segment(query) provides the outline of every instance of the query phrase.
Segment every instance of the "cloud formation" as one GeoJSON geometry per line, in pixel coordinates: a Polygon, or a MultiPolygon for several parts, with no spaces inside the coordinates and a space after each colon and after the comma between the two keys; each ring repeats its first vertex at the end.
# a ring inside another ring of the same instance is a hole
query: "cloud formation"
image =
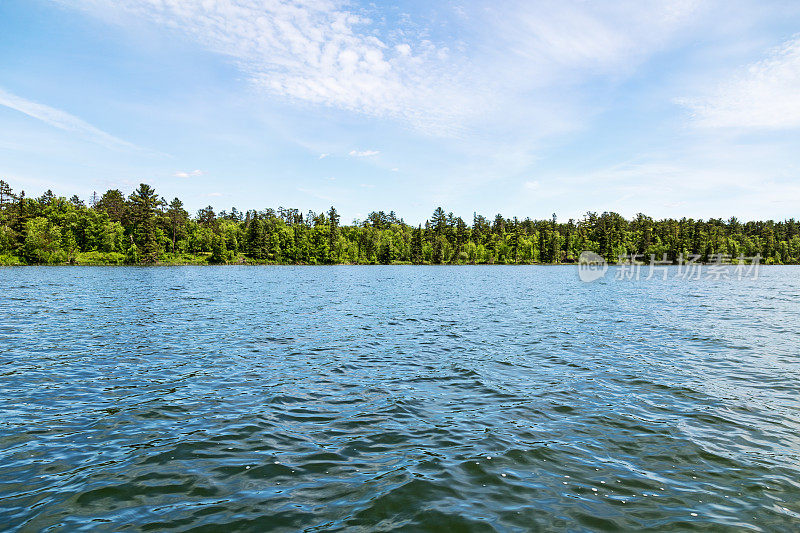
{"type": "Polygon", "coordinates": [[[92,12],[105,14],[120,22],[120,11],[167,27],[188,36],[209,50],[230,57],[249,77],[251,82],[268,92],[301,102],[324,105],[374,116],[398,117],[414,122],[431,122],[460,113],[457,102],[444,96],[443,92],[451,81],[448,50],[421,39],[407,44],[400,36],[380,38],[366,15],[346,9],[350,4],[339,0],[220,0],[199,2],[194,0],[77,0],[77,4],[92,12]]]}
{"type": "Polygon", "coordinates": [[[558,2],[518,0],[490,4],[484,11],[477,14],[482,17],[487,34],[498,40],[495,47],[513,57],[528,75],[535,72],[539,83],[549,83],[578,73],[583,76],[625,71],[661,47],[680,28],[690,22],[702,2],[698,0],[635,1],[619,0],[594,3],[570,0],[558,2]]]}
{"type": "Polygon", "coordinates": [[[696,125],[707,128],[759,129],[762,130],[800,128],[800,36],[796,36],[781,46],[771,50],[767,57],[742,69],[730,78],[720,83],[707,96],[691,99],[681,99],[677,101],[691,110],[696,125]]]}
{"type": "Polygon", "coordinates": [[[363,151],[351,150],[348,155],[352,157],[370,157],[378,155],[380,152],[376,150],[367,150],[363,151]]]}
{"type": "Polygon", "coordinates": [[[182,178],[187,178],[199,176],[204,174],[204,172],[198,169],[197,170],[189,171],[178,171],[173,174],[175,177],[182,178]]]}
{"type": "Polygon", "coordinates": [[[397,118],[426,133],[449,136],[501,123],[504,128],[564,131],[583,114],[558,101],[559,106],[532,91],[585,81],[587,76],[618,74],[657,49],[669,35],[688,20],[697,5],[695,0],[630,1],[622,0],[593,5],[577,0],[550,3],[513,0],[499,3],[479,0],[468,11],[445,4],[433,8],[441,15],[439,31],[448,37],[434,40],[432,23],[405,16],[384,25],[384,19],[392,10],[337,0],[74,0],[92,13],[111,13],[122,24],[123,14],[165,26],[190,38],[210,51],[230,57],[257,87],[298,103],[322,105],[370,116],[397,118]]]}
{"type": "Polygon", "coordinates": [[[69,132],[77,134],[95,143],[114,148],[136,149],[136,146],[97,128],[77,117],[61,110],[42,104],[28,100],[8,92],[0,88],[0,105],[12,109],[41,121],[53,127],[69,132]]]}

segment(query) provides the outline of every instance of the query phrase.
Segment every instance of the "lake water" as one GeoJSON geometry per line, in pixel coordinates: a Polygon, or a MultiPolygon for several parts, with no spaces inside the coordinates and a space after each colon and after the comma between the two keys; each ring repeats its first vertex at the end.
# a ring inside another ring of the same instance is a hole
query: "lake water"
{"type": "Polygon", "coordinates": [[[215,267],[129,268],[33,267],[0,269],[0,529],[33,531],[122,530],[328,531],[405,529],[462,531],[687,529],[775,531],[798,530],[800,518],[800,267],[763,267],[757,280],[613,279],[582,283],[574,267],[215,267]]]}

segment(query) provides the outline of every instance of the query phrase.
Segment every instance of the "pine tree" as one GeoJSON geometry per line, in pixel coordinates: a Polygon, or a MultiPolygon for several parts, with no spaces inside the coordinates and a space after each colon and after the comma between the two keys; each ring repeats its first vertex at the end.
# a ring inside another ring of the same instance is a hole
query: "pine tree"
{"type": "Polygon", "coordinates": [[[423,232],[421,225],[417,226],[413,231],[411,243],[411,259],[412,263],[417,264],[421,264],[423,261],[423,250],[422,248],[423,232]]]}
{"type": "Polygon", "coordinates": [[[248,254],[253,258],[257,260],[265,260],[266,251],[264,247],[265,232],[264,231],[263,223],[258,214],[254,212],[246,233],[246,249],[248,254]]]}
{"type": "Polygon", "coordinates": [[[176,250],[176,244],[178,237],[183,235],[185,232],[185,228],[188,221],[188,213],[183,207],[182,201],[176,197],[172,201],[170,204],[166,214],[169,221],[172,240],[172,245],[171,252],[174,254],[176,250]]]}
{"type": "Polygon", "coordinates": [[[0,179],[0,212],[7,206],[11,204],[15,198],[12,190],[8,183],[0,179]]]}
{"type": "Polygon", "coordinates": [[[468,229],[465,222],[460,216],[455,219],[456,235],[455,234],[456,249],[452,262],[460,262],[462,259],[462,253],[464,245],[468,242],[468,229]]]}
{"type": "Polygon", "coordinates": [[[330,262],[338,262],[337,246],[339,234],[339,223],[340,217],[335,209],[332,205],[328,213],[329,224],[328,243],[328,249],[329,257],[326,259],[330,262]]]}
{"type": "Polygon", "coordinates": [[[123,193],[117,189],[106,191],[95,206],[95,208],[104,211],[108,214],[110,221],[119,222],[127,226],[128,205],[126,203],[123,193]]]}
{"type": "Polygon", "coordinates": [[[432,247],[432,257],[431,261],[435,264],[442,264],[444,252],[443,247],[443,242],[444,236],[436,234],[433,238],[432,247]]]}
{"type": "Polygon", "coordinates": [[[131,194],[130,199],[134,221],[134,238],[141,256],[142,261],[148,263],[155,263],[158,259],[160,250],[158,244],[156,230],[156,210],[161,201],[152,187],[143,183],[131,194]]]}
{"type": "Polygon", "coordinates": [[[52,190],[48,189],[39,199],[40,203],[46,206],[49,206],[53,201],[56,198],[52,190]]]}
{"type": "Polygon", "coordinates": [[[511,239],[511,250],[514,264],[518,262],[518,257],[520,234],[520,229],[517,217],[514,217],[513,222],[513,231],[511,239]]]}
{"type": "Polygon", "coordinates": [[[438,235],[444,235],[447,229],[447,218],[445,213],[441,207],[437,207],[432,216],[431,222],[434,232],[438,235]]]}

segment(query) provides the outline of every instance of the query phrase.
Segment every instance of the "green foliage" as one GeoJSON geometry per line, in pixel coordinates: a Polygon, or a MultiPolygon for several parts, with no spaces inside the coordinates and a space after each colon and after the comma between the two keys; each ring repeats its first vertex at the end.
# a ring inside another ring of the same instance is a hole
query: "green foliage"
{"type": "Polygon", "coordinates": [[[218,233],[214,233],[211,238],[212,242],[212,253],[208,260],[211,264],[221,264],[227,261],[227,252],[226,243],[224,237],[218,233]]]}
{"type": "Polygon", "coordinates": [[[90,252],[81,252],[76,255],[74,263],[80,265],[121,265],[125,263],[126,256],[123,253],[115,252],[88,251],[90,252]]]}
{"type": "Polygon", "coordinates": [[[45,217],[38,217],[28,221],[26,225],[26,235],[22,250],[22,256],[28,263],[45,264],[50,264],[64,262],[67,258],[67,254],[61,247],[61,228],[55,225],[45,217]]]}
{"type": "Polygon", "coordinates": [[[16,240],[14,232],[9,226],[3,225],[0,228],[0,254],[8,254],[12,252],[14,248],[14,245],[16,240]]]}
{"type": "Polygon", "coordinates": [[[673,260],[697,253],[702,261],[710,261],[718,254],[753,256],[760,254],[766,264],[800,263],[800,227],[794,219],[781,222],[763,221],[669,219],[657,221],[640,213],[630,221],[615,213],[588,213],[579,221],[559,222],[554,216],[547,220],[487,218],[474,213],[471,227],[462,219],[437,207],[430,220],[413,228],[390,212],[370,212],[365,221],[342,226],[335,207],[322,214],[282,208],[242,213],[235,209],[216,213],[210,205],[191,217],[177,197],[167,204],[150,185],[142,184],[126,199],[120,190],[110,190],[87,205],[77,197],[66,200],[48,191],[36,199],[27,198],[23,191],[16,195],[8,183],[0,179],[0,265],[33,264],[222,264],[226,263],[377,264],[519,264],[575,262],[583,250],[593,250],[612,262],[635,253],[673,260]]]}
{"type": "Polygon", "coordinates": [[[132,193],[129,198],[131,218],[133,225],[133,237],[142,262],[147,263],[156,263],[160,254],[160,235],[156,225],[156,209],[162,206],[164,202],[158,196],[153,188],[146,184],[142,183],[137,190],[132,193]]]}
{"type": "Polygon", "coordinates": [[[0,266],[19,266],[24,264],[21,259],[15,256],[7,254],[0,254],[0,266]]]}

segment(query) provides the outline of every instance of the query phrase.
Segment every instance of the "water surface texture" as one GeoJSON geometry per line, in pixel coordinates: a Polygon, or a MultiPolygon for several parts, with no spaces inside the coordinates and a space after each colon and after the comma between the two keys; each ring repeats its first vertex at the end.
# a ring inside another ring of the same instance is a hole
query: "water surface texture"
{"type": "Polygon", "coordinates": [[[2,268],[0,276],[0,529],[30,531],[123,530],[324,531],[408,531],[636,530],[790,531],[800,523],[800,267],[763,267],[759,279],[614,281],[612,268],[604,280],[583,284],[572,267],[384,267],[2,268]]]}

